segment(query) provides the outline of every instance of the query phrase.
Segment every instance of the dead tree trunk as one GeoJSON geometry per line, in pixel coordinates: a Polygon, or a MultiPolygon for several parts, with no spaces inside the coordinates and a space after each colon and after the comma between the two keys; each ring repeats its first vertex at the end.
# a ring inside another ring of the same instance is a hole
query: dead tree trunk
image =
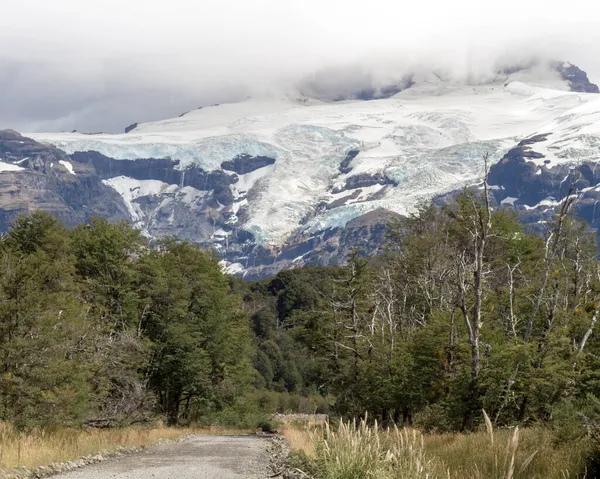
{"type": "Polygon", "coordinates": [[[481,316],[484,289],[483,285],[484,279],[485,253],[486,245],[492,225],[491,210],[489,199],[489,192],[487,180],[489,155],[485,154],[484,158],[483,205],[477,203],[476,198],[471,198],[472,216],[470,220],[471,224],[469,228],[472,239],[471,243],[473,264],[469,267],[466,261],[467,251],[462,255],[459,267],[459,306],[463,314],[468,334],[468,340],[471,351],[471,373],[470,382],[467,394],[469,398],[462,425],[464,430],[472,430],[474,425],[474,418],[479,406],[480,387],[479,380],[481,367],[480,340],[481,316]],[[467,298],[468,292],[467,285],[472,287],[473,295],[473,304],[470,309],[467,305],[467,298]],[[465,273],[472,268],[472,282],[465,273]]]}

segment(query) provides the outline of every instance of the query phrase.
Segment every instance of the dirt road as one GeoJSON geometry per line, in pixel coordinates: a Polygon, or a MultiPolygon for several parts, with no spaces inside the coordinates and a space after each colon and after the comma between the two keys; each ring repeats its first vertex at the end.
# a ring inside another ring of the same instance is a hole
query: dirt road
{"type": "Polygon", "coordinates": [[[268,467],[269,459],[267,451],[269,439],[249,436],[197,436],[178,443],[157,446],[141,453],[124,456],[55,476],[54,479],[146,479],[150,478],[171,479],[263,479],[269,477],[268,467]]]}

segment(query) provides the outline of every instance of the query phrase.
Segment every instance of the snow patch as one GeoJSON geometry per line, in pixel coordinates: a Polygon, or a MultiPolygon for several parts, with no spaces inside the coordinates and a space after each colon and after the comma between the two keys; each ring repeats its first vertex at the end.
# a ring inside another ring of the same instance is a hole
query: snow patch
{"type": "Polygon", "coordinates": [[[18,171],[25,171],[25,168],[20,167],[14,164],[8,163],[1,161],[0,162],[0,172],[4,172],[13,171],[11,172],[18,171]]]}
{"type": "Polygon", "coordinates": [[[514,206],[515,201],[516,201],[520,198],[512,197],[507,197],[501,201],[501,205],[503,205],[507,204],[513,206],[514,206]]]}
{"type": "Polygon", "coordinates": [[[219,262],[219,264],[221,266],[221,270],[226,274],[234,275],[243,273],[245,270],[244,266],[240,263],[230,263],[224,260],[223,260],[219,262]]]}
{"type": "Polygon", "coordinates": [[[74,169],[72,165],[69,161],[63,160],[59,160],[59,163],[64,167],[65,167],[70,174],[76,176],[74,169]]]}
{"type": "Polygon", "coordinates": [[[113,188],[122,198],[127,207],[133,221],[139,222],[145,217],[139,205],[134,201],[138,198],[146,196],[155,196],[160,194],[170,186],[163,182],[156,180],[138,180],[128,177],[121,176],[101,181],[105,184],[113,188]]]}

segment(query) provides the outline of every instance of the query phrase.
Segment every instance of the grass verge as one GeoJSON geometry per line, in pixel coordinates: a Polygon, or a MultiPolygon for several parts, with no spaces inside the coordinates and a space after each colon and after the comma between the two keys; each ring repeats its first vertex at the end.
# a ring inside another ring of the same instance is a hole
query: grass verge
{"type": "Polygon", "coordinates": [[[590,452],[590,444],[585,440],[569,442],[558,442],[551,431],[540,427],[523,429],[517,428],[494,430],[490,422],[485,430],[469,434],[422,434],[414,429],[384,428],[361,421],[331,425],[313,426],[286,424],[282,432],[292,452],[291,457],[294,466],[304,470],[317,479],[357,479],[361,478],[388,479],[395,478],[414,479],[551,479],[584,478],[586,460],[590,452]]]}

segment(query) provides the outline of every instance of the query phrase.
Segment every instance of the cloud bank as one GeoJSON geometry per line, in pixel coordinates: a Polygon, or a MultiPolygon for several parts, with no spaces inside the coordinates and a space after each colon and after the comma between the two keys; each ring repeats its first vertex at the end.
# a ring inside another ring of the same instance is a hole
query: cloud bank
{"type": "Polygon", "coordinates": [[[493,3],[469,0],[417,2],[337,0],[119,0],[0,0],[0,127],[31,131],[51,130],[120,131],[133,121],[147,121],[174,116],[201,105],[241,100],[247,97],[304,85],[324,92],[352,90],[367,85],[396,81],[413,68],[441,68],[459,77],[483,77],[501,62],[507,64],[527,61],[533,57],[572,61],[588,72],[592,81],[600,82],[600,60],[595,53],[600,41],[600,7],[590,0],[573,5],[537,0],[508,0],[493,3]]]}

